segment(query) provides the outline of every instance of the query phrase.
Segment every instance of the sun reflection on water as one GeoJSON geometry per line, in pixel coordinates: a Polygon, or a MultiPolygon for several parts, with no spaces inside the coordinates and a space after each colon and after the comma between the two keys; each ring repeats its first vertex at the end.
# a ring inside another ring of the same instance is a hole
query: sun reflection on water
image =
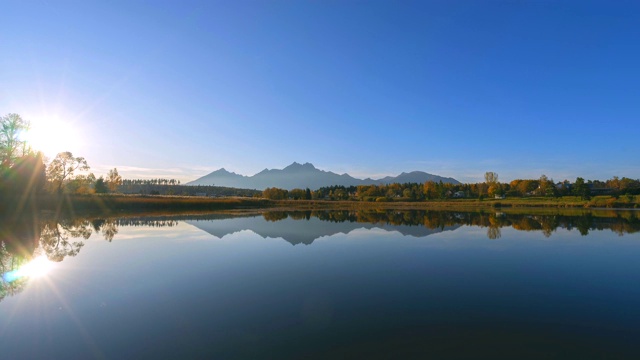
{"type": "Polygon", "coordinates": [[[3,279],[7,282],[12,282],[19,279],[24,278],[37,278],[42,277],[48,274],[54,266],[55,263],[49,260],[46,256],[42,255],[37,257],[33,259],[29,262],[18,269],[3,274],[3,279]]]}

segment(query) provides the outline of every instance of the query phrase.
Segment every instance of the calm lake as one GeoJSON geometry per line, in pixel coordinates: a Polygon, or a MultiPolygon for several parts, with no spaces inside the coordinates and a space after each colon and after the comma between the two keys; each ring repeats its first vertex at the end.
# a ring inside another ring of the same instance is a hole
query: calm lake
{"type": "Polygon", "coordinates": [[[0,359],[147,359],[184,358],[224,359],[379,358],[640,359],[640,212],[589,212],[522,214],[491,212],[392,211],[369,212],[349,211],[293,212],[270,212],[262,214],[27,220],[2,225],[0,300],[0,359]]]}

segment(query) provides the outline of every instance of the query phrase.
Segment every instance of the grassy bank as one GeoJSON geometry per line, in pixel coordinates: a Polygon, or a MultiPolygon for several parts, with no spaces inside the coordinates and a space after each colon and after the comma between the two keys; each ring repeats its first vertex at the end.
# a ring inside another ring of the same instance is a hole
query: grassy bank
{"type": "Polygon", "coordinates": [[[131,195],[66,195],[60,196],[48,195],[39,197],[35,206],[38,210],[72,215],[81,214],[103,214],[107,215],[123,213],[162,213],[191,211],[192,212],[206,212],[228,210],[251,209],[259,209],[272,207],[271,201],[265,199],[243,198],[215,198],[180,196],[153,196],[131,195]]]}
{"type": "Polygon", "coordinates": [[[162,212],[176,212],[195,211],[200,212],[274,209],[279,210],[320,210],[324,209],[345,210],[389,209],[457,210],[498,209],[505,211],[509,209],[526,209],[539,208],[556,209],[561,208],[574,209],[597,208],[620,209],[639,209],[640,196],[621,196],[617,198],[609,196],[600,196],[585,200],[575,197],[548,198],[542,197],[495,199],[488,200],[464,199],[435,200],[419,202],[406,202],[400,201],[378,202],[313,200],[272,200],[257,198],[230,197],[224,198],[215,198],[184,196],[105,195],[46,195],[39,198],[28,206],[13,206],[5,208],[5,213],[9,213],[23,207],[23,211],[33,209],[69,214],[104,214],[162,212]]]}
{"type": "Polygon", "coordinates": [[[584,200],[579,197],[571,196],[557,198],[537,197],[480,200],[476,199],[454,199],[422,201],[418,202],[394,201],[378,202],[344,201],[304,200],[286,200],[272,201],[272,207],[296,209],[316,209],[320,208],[343,209],[440,209],[444,210],[451,209],[511,208],[598,208],[621,209],[635,209],[640,208],[640,196],[621,196],[617,199],[610,196],[598,196],[588,200],[584,200]]]}

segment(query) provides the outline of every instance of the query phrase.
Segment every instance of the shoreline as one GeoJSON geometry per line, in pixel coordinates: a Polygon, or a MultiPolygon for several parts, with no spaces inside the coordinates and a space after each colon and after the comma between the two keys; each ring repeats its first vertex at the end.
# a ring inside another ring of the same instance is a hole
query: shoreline
{"type": "Polygon", "coordinates": [[[90,215],[97,214],[110,215],[144,213],[178,213],[193,212],[198,213],[221,212],[305,211],[324,210],[369,210],[373,211],[396,210],[471,211],[483,211],[487,210],[505,212],[535,211],[552,212],[565,210],[583,212],[587,210],[605,211],[640,210],[639,200],[640,196],[628,197],[622,196],[617,199],[611,196],[598,196],[586,201],[575,197],[549,198],[514,198],[481,200],[475,199],[451,199],[414,202],[394,201],[379,202],[315,200],[272,200],[261,198],[231,197],[217,198],[182,196],[119,195],[45,195],[26,202],[22,206],[0,212],[0,216],[19,216],[26,213],[41,212],[70,215],[90,215]]]}

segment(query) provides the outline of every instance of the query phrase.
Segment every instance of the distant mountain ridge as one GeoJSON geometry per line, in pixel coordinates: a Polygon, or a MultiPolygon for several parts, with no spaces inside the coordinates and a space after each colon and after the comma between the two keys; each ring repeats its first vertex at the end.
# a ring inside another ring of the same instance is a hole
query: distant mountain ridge
{"type": "Polygon", "coordinates": [[[228,187],[263,190],[270,187],[275,187],[289,190],[297,188],[316,190],[322,187],[338,185],[347,186],[399,183],[423,183],[429,181],[457,184],[461,183],[453,178],[435,175],[420,171],[404,172],[395,177],[388,176],[381,179],[357,179],[346,173],[341,175],[328,171],[320,170],[310,163],[300,164],[295,162],[283,169],[265,169],[251,177],[230,172],[223,168],[219,169],[186,184],[187,185],[212,185],[228,187]]]}

